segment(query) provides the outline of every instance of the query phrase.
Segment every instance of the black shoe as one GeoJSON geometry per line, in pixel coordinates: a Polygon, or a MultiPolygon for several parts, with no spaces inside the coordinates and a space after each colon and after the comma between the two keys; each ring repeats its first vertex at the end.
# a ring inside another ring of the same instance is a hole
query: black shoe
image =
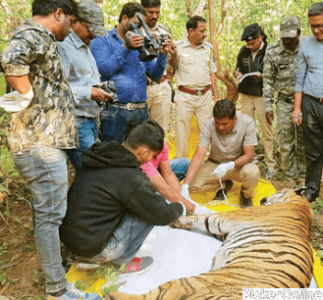
{"type": "Polygon", "coordinates": [[[252,199],[250,198],[246,198],[242,192],[240,194],[240,207],[243,208],[252,207],[253,205],[252,199]]]}
{"type": "Polygon", "coordinates": [[[224,192],[227,196],[227,192],[231,189],[233,185],[233,181],[231,180],[225,180],[227,181],[223,181],[225,182],[225,186],[224,190],[220,189],[217,191],[213,199],[211,200],[218,200],[222,201],[225,200],[224,196],[224,192]]]}
{"type": "Polygon", "coordinates": [[[311,194],[305,194],[305,197],[308,201],[310,203],[316,200],[316,197],[311,194]]]}

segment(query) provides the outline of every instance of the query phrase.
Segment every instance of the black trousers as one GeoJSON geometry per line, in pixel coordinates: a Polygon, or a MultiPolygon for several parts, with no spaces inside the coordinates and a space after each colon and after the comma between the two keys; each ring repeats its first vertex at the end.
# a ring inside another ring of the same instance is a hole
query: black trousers
{"type": "Polygon", "coordinates": [[[323,161],[323,104],[315,100],[310,96],[303,94],[302,103],[302,108],[303,120],[302,124],[304,141],[305,146],[306,160],[306,184],[307,188],[306,193],[308,195],[313,199],[319,196],[321,180],[323,161]]]}

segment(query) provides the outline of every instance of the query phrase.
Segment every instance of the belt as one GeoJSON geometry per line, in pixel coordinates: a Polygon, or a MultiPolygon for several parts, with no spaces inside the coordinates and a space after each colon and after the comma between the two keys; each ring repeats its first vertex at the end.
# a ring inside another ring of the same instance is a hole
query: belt
{"type": "Polygon", "coordinates": [[[323,98],[317,98],[307,94],[305,94],[305,95],[313,100],[322,104],[323,104],[323,98]]]}
{"type": "Polygon", "coordinates": [[[144,109],[146,106],[146,102],[136,103],[126,103],[116,102],[114,103],[109,105],[109,106],[114,107],[118,107],[122,109],[130,110],[144,109]]]}
{"type": "Polygon", "coordinates": [[[162,83],[166,81],[168,79],[164,76],[158,81],[152,81],[147,78],[147,85],[151,86],[154,85],[162,83]]]}
{"type": "Polygon", "coordinates": [[[294,98],[287,98],[283,95],[279,94],[278,97],[280,99],[285,102],[290,104],[294,103],[294,98]]]}
{"type": "Polygon", "coordinates": [[[201,90],[197,90],[186,88],[183,86],[179,86],[178,89],[183,92],[188,93],[192,95],[200,96],[205,94],[206,92],[210,90],[211,86],[209,85],[208,85],[204,87],[205,88],[201,90]]]}

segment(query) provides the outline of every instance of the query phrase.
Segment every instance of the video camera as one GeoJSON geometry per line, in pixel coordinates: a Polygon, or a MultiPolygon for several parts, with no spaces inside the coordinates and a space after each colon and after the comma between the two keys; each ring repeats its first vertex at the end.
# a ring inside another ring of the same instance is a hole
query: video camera
{"type": "Polygon", "coordinates": [[[108,93],[113,93],[113,97],[107,102],[112,103],[118,102],[118,98],[116,86],[114,82],[114,81],[109,80],[100,84],[94,85],[92,86],[98,88],[99,88],[103,90],[108,93]]]}
{"type": "Polygon", "coordinates": [[[139,52],[139,60],[145,62],[150,61],[154,59],[158,56],[160,47],[166,39],[167,37],[170,38],[168,35],[160,35],[159,38],[153,37],[150,33],[147,25],[143,19],[142,15],[139,13],[137,13],[137,17],[140,23],[131,23],[129,26],[128,31],[132,32],[132,34],[137,34],[143,37],[144,41],[141,47],[139,48],[132,48],[130,41],[130,38],[131,34],[126,34],[125,39],[126,44],[128,48],[137,49],[139,52]],[[147,36],[144,36],[140,28],[142,25],[145,31],[146,35],[147,36]]]}

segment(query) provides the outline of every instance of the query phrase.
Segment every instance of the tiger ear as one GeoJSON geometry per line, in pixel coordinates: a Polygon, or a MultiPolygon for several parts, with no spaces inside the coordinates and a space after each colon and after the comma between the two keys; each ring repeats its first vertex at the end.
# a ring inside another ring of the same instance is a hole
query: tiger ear
{"type": "Polygon", "coordinates": [[[300,187],[296,189],[294,189],[294,191],[297,195],[301,196],[306,192],[304,191],[308,188],[305,186],[301,186],[303,187],[300,187]]]}

